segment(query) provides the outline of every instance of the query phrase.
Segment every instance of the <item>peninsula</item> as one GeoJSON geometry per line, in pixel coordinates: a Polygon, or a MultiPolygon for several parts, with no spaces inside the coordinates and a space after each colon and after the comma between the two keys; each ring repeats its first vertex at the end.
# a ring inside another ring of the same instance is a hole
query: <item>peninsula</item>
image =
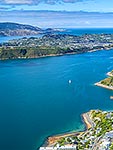
{"type": "Polygon", "coordinates": [[[60,31],[58,32],[62,32],[65,30],[61,29],[58,29],[54,28],[56,29],[51,28],[43,29],[36,26],[29,25],[25,24],[22,24],[10,22],[2,22],[4,23],[0,23],[0,36],[20,36],[35,35],[49,33],[54,33],[60,31]]]}
{"type": "Polygon", "coordinates": [[[86,130],[82,132],[75,132],[62,135],[57,136],[49,137],[46,142],[47,144],[41,147],[40,146],[40,150],[44,150],[45,148],[50,150],[55,149],[53,150],[60,149],[64,149],[68,148],[75,150],[105,150],[110,149],[108,150],[113,150],[113,112],[109,111],[93,110],[90,111],[82,115],[84,121],[86,125],[86,130]]]}
{"type": "Polygon", "coordinates": [[[107,74],[109,77],[105,79],[100,81],[100,82],[95,83],[96,86],[98,86],[112,90],[113,90],[113,69],[112,71],[107,73],[107,74]]]}
{"type": "Polygon", "coordinates": [[[28,58],[35,58],[48,56],[52,56],[68,54],[77,54],[87,52],[91,52],[96,50],[111,49],[113,48],[113,34],[87,34],[79,36],[72,35],[66,34],[47,34],[43,36],[38,38],[34,37],[27,38],[25,37],[20,39],[10,40],[9,42],[3,43],[0,44],[0,60],[9,59],[28,58]]]}

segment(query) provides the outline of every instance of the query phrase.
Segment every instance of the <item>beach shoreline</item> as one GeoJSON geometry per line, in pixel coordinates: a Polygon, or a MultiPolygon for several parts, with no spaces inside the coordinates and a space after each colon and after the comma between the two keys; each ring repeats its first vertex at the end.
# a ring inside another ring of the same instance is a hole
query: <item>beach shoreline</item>
{"type": "Polygon", "coordinates": [[[113,87],[112,87],[105,85],[101,84],[101,82],[98,82],[94,84],[94,85],[104,88],[111,90],[113,90],[113,87]]]}
{"type": "Polygon", "coordinates": [[[53,54],[38,56],[24,57],[15,57],[10,59],[8,58],[0,58],[0,61],[11,60],[15,60],[16,59],[20,60],[21,59],[36,59],[40,58],[53,57],[62,56],[69,55],[73,55],[87,53],[91,53],[104,50],[113,50],[113,47],[109,47],[111,48],[97,49],[95,49],[86,51],[78,52],[70,52],[66,53],[62,54],[64,53],[57,54],[53,54]]]}
{"type": "Polygon", "coordinates": [[[83,123],[85,124],[85,129],[82,131],[77,131],[69,132],[62,134],[54,135],[47,138],[42,146],[43,147],[53,147],[55,143],[59,140],[63,138],[74,136],[76,136],[82,134],[86,131],[92,127],[91,120],[89,116],[89,113],[85,113],[81,115],[83,123]]]}
{"type": "Polygon", "coordinates": [[[113,75],[110,71],[109,73],[108,71],[107,76],[113,77],[113,75]]]}
{"type": "MultiPolygon", "coordinates": [[[[110,86],[102,84],[102,81],[100,81],[94,84],[94,85],[104,88],[111,90],[113,90],[113,86],[110,86]]],[[[109,71],[106,75],[110,77],[113,77],[113,74],[110,72],[109,71]]]]}

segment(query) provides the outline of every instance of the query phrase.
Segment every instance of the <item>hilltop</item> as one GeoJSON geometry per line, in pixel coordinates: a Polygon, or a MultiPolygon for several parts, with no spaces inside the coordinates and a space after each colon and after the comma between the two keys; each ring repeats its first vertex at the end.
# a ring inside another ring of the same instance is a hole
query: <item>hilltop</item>
{"type": "Polygon", "coordinates": [[[29,25],[25,24],[14,23],[10,22],[2,22],[4,23],[0,23],[0,36],[20,36],[35,35],[48,33],[52,34],[51,33],[59,32],[63,32],[65,31],[64,29],[52,28],[43,29],[36,26],[29,25]]]}

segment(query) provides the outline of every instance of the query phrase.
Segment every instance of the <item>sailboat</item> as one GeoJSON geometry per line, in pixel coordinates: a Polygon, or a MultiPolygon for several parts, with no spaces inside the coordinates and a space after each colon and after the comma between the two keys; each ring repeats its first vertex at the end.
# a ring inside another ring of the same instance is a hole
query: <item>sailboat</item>
{"type": "Polygon", "coordinates": [[[69,82],[69,84],[73,82],[71,80],[67,81],[69,82]]]}
{"type": "Polygon", "coordinates": [[[109,96],[111,97],[109,98],[113,100],[113,96],[109,96]]]}

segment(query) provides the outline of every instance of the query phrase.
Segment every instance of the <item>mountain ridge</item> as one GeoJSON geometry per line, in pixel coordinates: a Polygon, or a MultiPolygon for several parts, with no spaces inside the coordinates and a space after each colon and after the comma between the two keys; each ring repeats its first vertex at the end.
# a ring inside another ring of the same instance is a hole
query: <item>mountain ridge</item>
{"type": "Polygon", "coordinates": [[[43,29],[40,28],[35,26],[24,24],[9,22],[1,22],[0,25],[0,36],[20,36],[33,35],[37,35],[43,32],[43,29]]]}

